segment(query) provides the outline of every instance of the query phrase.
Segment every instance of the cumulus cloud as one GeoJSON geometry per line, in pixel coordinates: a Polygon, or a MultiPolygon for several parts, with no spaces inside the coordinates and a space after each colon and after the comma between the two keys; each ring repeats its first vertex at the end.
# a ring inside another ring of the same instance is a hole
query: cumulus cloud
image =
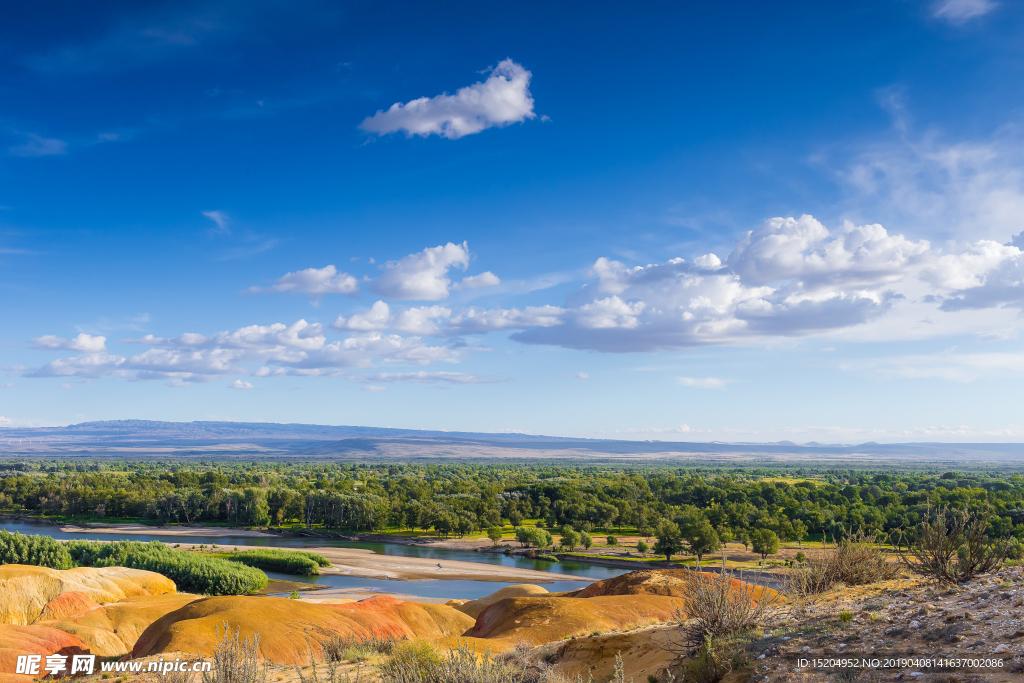
{"type": "Polygon", "coordinates": [[[681,377],[677,377],[675,383],[685,386],[704,388],[717,389],[724,388],[725,384],[723,380],[712,377],[701,378],[681,377]]]}
{"type": "Polygon", "coordinates": [[[103,336],[94,336],[85,333],[81,333],[69,340],[52,335],[46,335],[32,340],[32,347],[39,349],[53,349],[70,350],[91,353],[98,353],[106,350],[105,343],[107,338],[103,336]]]}
{"type": "Polygon", "coordinates": [[[510,329],[519,329],[531,327],[549,327],[562,324],[562,317],[567,313],[566,309],[551,305],[529,306],[521,310],[516,308],[505,309],[501,308],[488,309],[471,307],[451,318],[446,330],[457,333],[482,333],[510,329]]]}
{"type": "Polygon", "coordinates": [[[346,368],[366,367],[379,363],[426,365],[436,361],[454,361],[458,352],[446,346],[432,346],[424,343],[421,337],[365,331],[342,340],[328,342],[321,325],[300,320],[292,324],[253,325],[211,335],[188,333],[170,339],[148,335],[138,339],[121,341],[151,347],[144,352],[128,357],[95,352],[54,360],[39,368],[22,372],[27,377],[42,377],[122,375],[139,380],[158,379],[205,382],[233,374],[250,374],[257,377],[291,375],[338,375],[346,368]],[[260,368],[251,371],[252,364],[261,364],[260,368]]]}
{"type": "Polygon", "coordinates": [[[398,309],[393,315],[388,304],[382,301],[376,301],[369,310],[355,313],[348,317],[341,316],[332,324],[332,328],[356,331],[378,331],[388,329],[400,332],[421,335],[431,335],[442,331],[437,321],[451,317],[452,310],[438,305],[398,309]]]}
{"type": "Polygon", "coordinates": [[[535,118],[534,102],[529,90],[532,73],[510,59],[506,59],[497,65],[486,80],[460,89],[453,96],[446,93],[431,98],[421,97],[405,103],[396,102],[387,111],[379,110],[360,124],[361,130],[381,136],[403,130],[409,137],[416,135],[426,137],[433,134],[450,139],[455,139],[480,132],[490,127],[501,127],[535,118]]]}
{"type": "Polygon", "coordinates": [[[989,13],[997,7],[997,3],[992,0],[939,0],[932,5],[932,15],[937,18],[944,19],[953,23],[960,23],[989,13]]]}
{"type": "Polygon", "coordinates": [[[959,247],[949,255],[924,240],[916,241],[888,233],[883,226],[845,224],[833,232],[811,216],[769,219],[739,239],[727,259],[709,253],[689,262],[678,257],[664,263],[630,267],[608,258],[597,259],[590,274],[598,280],[569,295],[566,304],[546,327],[528,327],[511,337],[526,343],[554,344],[574,348],[624,352],[679,348],[699,345],[741,343],[747,340],[797,336],[850,329],[882,318],[896,306],[932,300],[932,311],[958,307],[994,305],[993,301],[1014,302],[1024,278],[1015,278],[1019,249],[983,241],[959,247]],[[976,296],[963,293],[961,288],[995,282],[990,290],[978,289],[976,296]]]}
{"type": "Polygon", "coordinates": [[[399,300],[439,300],[447,298],[450,293],[449,288],[451,283],[447,276],[449,269],[455,267],[465,270],[468,266],[470,257],[467,243],[455,244],[450,242],[445,245],[429,248],[395,261],[389,261],[381,266],[383,272],[372,285],[373,291],[379,295],[399,300]]]}
{"type": "Polygon", "coordinates": [[[249,382],[244,381],[240,380],[236,380],[226,386],[233,389],[248,390],[254,389],[254,386],[249,382]]]}
{"type": "Polygon", "coordinates": [[[453,289],[475,289],[483,287],[496,286],[501,284],[501,280],[490,271],[486,271],[477,275],[463,278],[460,282],[453,285],[453,289]]]}
{"type": "Polygon", "coordinates": [[[294,272],[290,272],[277,279],[274,285],[266,288],[255,286],[249,289],[249,293],[260,293],[264,291],[302,293],[312,297],[318,297],[328,294],[356,294],[360,289],[356,278],[344,272],[338,272],[334,265],[329,265],[323,268],[309,268],[294,272]]]}

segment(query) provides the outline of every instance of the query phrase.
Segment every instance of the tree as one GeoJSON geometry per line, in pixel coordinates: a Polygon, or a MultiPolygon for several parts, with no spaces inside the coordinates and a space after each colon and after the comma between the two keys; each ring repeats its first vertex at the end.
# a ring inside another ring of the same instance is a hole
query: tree
{"type": "Polygon", "coordinates": [[[531,543],[534,530],[528,529],[524,527],[519,527],[515,533],[516,539],[521,545],[521,547],[527,547],[531,543]]]}
{"type": "Polygon", "coordinates": [[[501,528],[496,526],[492,526],[487,529],[487,535],[490,540],[492,540],[494,546],[497,546],[503,537],[503,532],[501,528]]]}
{"type": "Polygon", "coordinates": [[[720,526],[716,531],[723,545],[733,541],[734,539],[734,535],[731,529],[725,526],[720,526]]]}
{"type": "Polygon", "coordinates": [[[179,497],[182,513],[185,517],[187,523],[191,524],[200,517],[206,502],[205,498],[200,490],[193,488],[187,488],[181,493],[179,497]]]}
{"type": "Polygon", "coordinates": [[[580,535],[569,525],[567,525],[562,528],[560,545],[571,553],[575,547],[580,544],[580,535]]]}
{"type": "Polygon", "coordinates": [[[779,539],[775,532],[769,529],[760,529],[754,531],[751,535],[751,544],[754,551],[761,555],[763,562],[769,554],[770,555],[777,553],[779,546],[779,539]]]}
{"type": "Polygon", "coordinates": [[[801,520],[792,520],[792,526],[794,538],[798,541],[798,546],[802,548],[802,540],[807,536],[808,530],[806,525],[801,520]]]}
{"type": "Polygon", "coordinates": [[[657,540],[654,546],[654,553],[661,555],[665,555],[667,561],[671,561],[672,555],[679,554],[683,548],[683,540],[682,533],[678,525],[673,522],[667,521],[663,521],[658,527],[656,534],[657,540]]]}
{"type": "Polygon", "coordinates": [[[697,560],[698,566],[704,555],[715,552],[721,547],[721,543],[718,534],[706,519],[702,519],[688,528],[685,535],[685,539],[689,547],[690,552],[697,556],[697,560]]]}
{"type": "Polygon", "coordinates": [[[642,540],[639,540],[636,545],[637,551],[641,554],[645,554],[648,552],[649,548],[648,544],[642,540]]]}
{"type": "Polygon", "coordinates": [[[509,513],[508,517],[510,524],[514,527],[518,527],[522,524],[523,516],[521,512],[517,509],[512,509],[509,513]]]}
{"type": "Polygon", "coordinates": [[[616,536],[612,535],[609,535],[606,540],[607,545],[610,546],[614,546],[618,544],[618,540],[616,536]]]}
{"type": "Polygon", "coordinates": [[[749,549],[750,543],[750,533],[744,529],[738,534],[737,540],[744,545],[745,550],[749,549]]]}
{"type": "Polygon", "coordinates": [[[593,540],[590,534],[586,532],[582,532],[580,535],[580,543],[585,549],[589,550],[593,544],[593,540]]]}

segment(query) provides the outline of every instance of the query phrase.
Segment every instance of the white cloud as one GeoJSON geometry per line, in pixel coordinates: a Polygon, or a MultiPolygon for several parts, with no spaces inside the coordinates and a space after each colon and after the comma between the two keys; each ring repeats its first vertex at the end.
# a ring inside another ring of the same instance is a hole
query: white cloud
{"type": "Polygon", "coordinates": [[[582,379],[587,379],[589,378],[589,374],[584,372],[579,372],[572,376],[575,378],[582,379]]]}
{"type": "Polygon", "coordinates": [[[368,385],[361,388],[360,390],[375,393],[379,393],[386,392],[387,388],[382,386],[374,385],[368,385]]]}
{"type": "Polygon", "coordinates": [[[173,387],[187,387],[191,386],[191,382],[183,380],[179,378],[175,378],[167,383],[168,386],[173,387]]]}
{"type": "Polygon", "coordinates": [[[409,137],[416,135],[426,137],[434,133],[450,140],[477,133],[492,127],[501,127],[536,117],[533,99],[528,89],[532,73],[510,59],[498,63],[485,81],[459,89],[455,95],[442,94],[431,98],[423,97],[404,103],[396,102],[386,111],[379,110],[360,124],[361,130],[381,136],[403,130],[409,137]]]}
{"type": "Polygon", "coordinates": [[[25,157],[34,157],[66,154],[67,150],[66,142],[58,139],[45,138],[33,133],[25,133],[26,140],[23,144],[11,147],[9,150],[10,155],[25,157]]]}
{"type": "Polygon", "coordinates": [[[447,347],[426,345],[419,336],[403,336],[375,331],[363,332],[339,341],[328,342],[320,325],[300,320],[292,324],[253,325],[212,335],[186,333],[172,339],[147,335],[139,339],[122,341],[152,347],[142,353],[129,357],[92,353],[54,360],[35,370],[19,370],[29,377],[74,376],[93,377],[120,375],[140,380],[160,379],[207,382],[226,375],[246,373],[255,376],[308,375],[337,375],[345,368],[370,366],[376,363],[396,363],[412,365],[427,365],[436,361],[454,361],[459,352],[447,347]],[[250,364],[259,363],[264,367],[253,370],[250,364]]]}
{"type": "Polygon", "coordinates": [[[233,389],[248,390],[254,389],[254,387],[251,383],[244,381],[240,380],[236,380],[226,386],[233,389]]]}
{"type": "Polygon", "coordinates": [[[264,291],[302,293],[312,297],[318,297],[328,294],[355,294],[360,290],[356,278],[344,272],[338,272],[334,265],[329,265],[323,268],[310,268],[294,272],[290,272],[275,280],[275,284],[265,289],[257,286],[251,287],[248,291],[252,293],[260,293],[264,291]]]}
{"type": "Polygon", "coordinates": [[[896,356],[846,363],[839,366],[845,370],[871,370],[887,376],[906,378],[928,378],[964,382],[969,382],[985,378],[1004,378],[1008,376],[1024,374],[1024,353],[957,353],[954,348],[940,353],[896,356]]]}
{"type": "Polygon", "coordinates": [[[459,245],[450,242],[443,246],[428,248],[395,261],[389,261],[381,266],[382,274],[372,285],[373,291],[382,296],[404,300],[440,300],[449,297],[450,280],[446,276],[449,269],[455,266],[464,270],[468,267],[470,255],[466,241],[459,245]]]}
{"type": "Polygon", "coordinates": [[[452,318],[446,330],[459,333],[479,333],[509,329],[519,329],[531,327],[549,327],[562,324],[562,318],[566,313],[566,309],[550,305],[530,306],[520,310],[515,308],[507,309],[498,308],[492,309],[469,308],[452,318]]]}
{"type": "Polygon", "coordinates": [[[362,331],[386,330],[391,320],[390,307],[384,301],[376,301],[369,311],[353,314],[347,319],[340,315],[332,325],[332,328],[362,331]]]}
{"type": "Polygon", "coordinates": [[[106,350],[105,344],[106,336],[95,336],[80,332],[75,338],[66,339],[50,335],[46,335],[32,340],[33,347],[39,349],[57,349],[78,351],[90,353],[98,353],[106,350]]]}
{"type": "Polygon", "coordinates": [[[933,130],[921,136],[902,131],[898,139],[878,143],[857,154],[840,176],[852,192],[850,199],[851,210],[858,212],[869,206],[876,220],[902,225],[908,231],[960,240],[990,239],[1004,244],[1021,229],[1020,215],[1024,215],[1024,129],[1015,124],[1001,127],[989,139],[949,142],[933,130]]]}
{"type": "Polygon", "coordinates": [[[416,335],[431,335],[442,331],[436,321],[451,317],[451,309],[435,305],[400,309],[393,315],[389,306],[384,301],[376,301],[369,310],[355,313],[347,318],[341,316],[332,324],[332,328],[356,331],[379,331],[387,329],[416,335]]]}
{"type": "Polygon", "coordinates": [[[205,211],[201,214],[213,221],[216,225],[215,232],[226,234],[230,234],[229,221],[229,217],[224,211],[213,210],[215,211],[205,211]]]}
{"type": "Polygon", "coordinates": [[[676,377],[676,383],[685,386],[697,387],[702,388],[719,389],[724,388],[725,384],[723,380],[711,377],[702,378],[680,377],[676,377]]]}
{"type": "Polygon", "coordinates": [[[73,357],[56,359],[35,370],[27,371],[23,376],[36,378],[45,377],[68,377],[72,376],[87,377],[98,377],[119,372],[126,361],[125,357],[109,355],[102,353],[91,353],[73,357]]]}
{"type": "Polygon", "coordinates": [[[394,317],[391,327],[394,331],[420,335],[433,335],[441,331],[437,321],[449,318],[452,313],[451,309],[435,305],[427,307],[415,307],[400,310],[394,317]]]}
{"type": "Polygon", "coordinates": [[[374,382],[403,382],[426,383],[467,384],[492,383],[498,380],[481,375],[452,372],[432,372],[421,371],[417,372],[393,373],[381,373],[368,376],[366,380],[374,382]]]}
{"type": "MultiPolygon", "coordinates": [[[[984,242],[958,247],[952,260],[929,243],[889,234],[882,226],[845,223],[834,234],[811,216],[770,219],[738,240],[734,251],[724,260],[710,253],[689,263],[679,257],[660,264],[630,267],[607,258],[598,259],[591,270],[597,281],[566,297],[568,304],[556,317],[561,324],[526,329],[511,338],[521,341],[609,351],[640,351],[712,344],[735,344],[750,340],[848,331],[882,319],[895,309],[903,315],[941,314],[940,303],[958,292],[954,287],[988,281],[993,268],[1009,265],[1018,249],[984,242]]],[[[907,326],[897,323],[885,333],[897,337],[907,334],[907,326]]],[[[947,315],[948,325],[933,327],[937,331],[955,325],[947,315]]],[[[987,330],[994,326],[991,319],[984,320],[987,330]]]]}
{"type": "Polygon", "coordinates": [[[12,420],[4,416],[0,415],[0,423],[8,424],[12,424],[12,420]]]}
{"type": "Polygon", "coordinates": [[[501,280],[490,271],[486,271],[477,275],[463,278],[460,282],[453,285],[453,289],[475,289],[485,287],[501,285],[501,280]]]}
{"type": "Polygon", "coordinates": [[[945,19],[953,23],[958,23],[987,14],[995,9],[999,5],[992,0],[938,0],[932,4],[932,15],[937,18],[945,19]]]}

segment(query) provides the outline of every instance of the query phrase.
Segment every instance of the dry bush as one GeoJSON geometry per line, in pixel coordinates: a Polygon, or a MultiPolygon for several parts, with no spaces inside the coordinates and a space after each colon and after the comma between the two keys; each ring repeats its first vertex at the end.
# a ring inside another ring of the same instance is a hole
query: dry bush
{"type": "Polygon", "coordinates": [[[743,581],[742,573],[710,573],[695,573],[687,579],[685,595],[681,598],[682,606],[675,615],[680,622],[680,630],[683,640],[679,642],[670,640],[676,651],[690,653],[697,651],[706,644],[708,638],[715,639],[749,631],[777,616],[783,607],[783,595],[772,589],[743,581]]]}
{"type": "MultiPolygon", "coordinates": [[[[232,633],[229,624],[225,621],[223,634],[214,652],[211,671],[202,673],[203,683],[265,683],[268,675],[268,666],[265,661],[261,668],[258,659],[258,655],[260,635],[256,633],[253,639],[240,640],[238,630],[232,633]]],[[[215,628],[215,632],[220,635],[219,630],[215,628]]]]}
{"type": "Polygon", "coordinates": [[[467,644],[461,643],[455,648],[449,648],[447,653],[439,656],[427,643],[417,642],[400,643],[377,667],[381,683],[548,683],[552,680],[550,666],[534,659],[528,646],[519,643],[512,650],[497,657],[492,657],[489,650],[481,654],[467,644]]]}
{"type": "Polygon", "coordinates": [[[388,655],[393,652],[398,640],[391,636],[382,636],[375,634],[365,639],[359,639],[351,633],[341,637],[337,634],[331,634],[329,639],[323,646],[326,661],[340,662],[344,661],[357,662],[365,661],[378,654],[388,655]]]}
{"type": "Polygon", "coordinates": [[[722,644],[708,636],[705,641],[695,654],[685,663],[684,681],[696,683],[718,683],[733,670],[732,657],[722,644]]]}
{"type": "Polygon", "coordinates": [[[788,579],[789,588],[794,595],[804,596],[822,593],[839,584],[851,586],[862,585],[899,578],[903,568],[897,563],[889,562],[880,543],[869,539],[862,531],[855,534],[845,534],[836,548],[808,558],[804,566],[790,571],[788,579]]]}
{"type": "Polygon", "coordinates": [[[987,534],[989,512],[987,508],[975,514],[966,511],[952,512],[945,508],[933,513],[929,509],[926,520],[921,523],[909,545],[909,552],[913,562],[901,553],[902,558],[911,570],[931,577],[942,583],[955,584],[968,581],[978,574],[990,572],[1000,568],[1004,562],[1011,545],[1011,538],[990,539],[987,534]]]}

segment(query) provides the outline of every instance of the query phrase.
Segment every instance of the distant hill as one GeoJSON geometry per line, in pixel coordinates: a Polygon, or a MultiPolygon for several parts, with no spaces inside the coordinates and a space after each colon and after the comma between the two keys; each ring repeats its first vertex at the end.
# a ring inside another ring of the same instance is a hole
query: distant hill
{"type": "Polygon", "coordinates": [[[0,429],[0,458],[35,457],[107,457],[373,459],[409,461],[428,460],[488,460],[493,459],[610,462],[705,462],[713,464],[792,461],[836,465],[843,462],[867,464],[900,461],[941,465],[965,462],[1024,466],[1024,444],[977,443],[973,444],[923,443],[895,444],[864,443],[856,445],[809,443],[801,445],[788,441],[769,443],[678,442],[587,439],[508,433],[455,432],[352,426],[204,421],[183,423],[141,420],[113,420],[81,423],[62,427],[0,429]]]}

